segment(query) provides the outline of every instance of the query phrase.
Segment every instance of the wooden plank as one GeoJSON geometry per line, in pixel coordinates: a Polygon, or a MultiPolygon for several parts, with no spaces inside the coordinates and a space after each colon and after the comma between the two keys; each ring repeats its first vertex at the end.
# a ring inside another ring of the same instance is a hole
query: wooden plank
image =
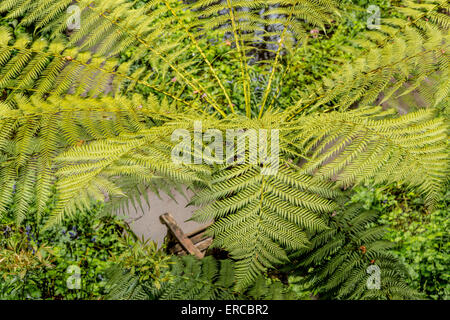
{"type": "MultiPolygon", "coordinates": [[[[190,239],[195,246],[198,247],[199,245],[199,244],[208,239],[212,239],[212,238],[205,235],[205,234],[201,234],[196,236],[190,238],[190,239]]],[[[179,244],[175,244],[171,249],[171,251],[176,252],[183,250],[182,246],[179,244]]]]}
{"type": "Polygon", "coordinates": [[[213,222],[212,222],[208,224],[204,226],[203,226],[196,230],[192,232],[186,234],[187,237],[191,237],[198,234],[199,233],[204,232],[207,228],[213,224],[213,222]]]}
{"type": "Polygon", "coordinates": [[[175,237],[185,250],[192,254],[201,259],[204,255],[192,242],[183,232],[176,222],[172,215],[170,213],[166,213],[162,215],[161,214],[160,218],[163,223],[166,224],[169,229],[175,237]]]}
{"type": "Polygon", "coordinates": [[[188,236],[186,233],[186,237],[187,237],[192,241],[194,245],[206,238],[208,238],[208,236],[204,234],[206,233],[201,233],[199,234],[198,234],[194,236],[188,236]]]}
{"type": "Polygon", "coordinates": [[[202,241],[197,244],[196,243],[196,247],[201,251],[205,251],[204,250],[208,249],[208,247],[212,244],[213,240],[213,238],[208,238],[202,241]]]}
{"type": "Polygon", "coordinates": [[[190,235],[189,237],[193,243],[194,244],[196,244],[201,241],[208,237],[205,233],[201,233],[191,237],[190,235]]]}
{"type": "MultiPolygon", "coordinates": [[[[196,246],[200,251],[204,253],[209,247],[212,243],[213,242],[213,238],[208,238],[198,243],[196,246]]],[[[173,254],[182,255],[186,255],[186,251],[179,246],[175,249],[175,248],[170,249],[170,252],[173,254]]]]}

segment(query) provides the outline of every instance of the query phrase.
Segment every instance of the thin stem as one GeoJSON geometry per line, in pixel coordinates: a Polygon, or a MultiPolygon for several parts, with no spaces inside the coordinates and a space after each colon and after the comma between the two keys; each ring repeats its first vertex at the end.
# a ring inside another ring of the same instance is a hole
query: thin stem
{"type": "Polygon", "coordinates": [[[283,30],[279,43],[276,54],[274,63],[272,66],[272,70],[269,79],[268,84],[264,93],[262,101],[258,118],[259,119],[261,118],[263,113],[268,96],[271,90],[271,87],[277,67],[281,52],[284,44],[287,27],[288,22],[291,20],[295,6],[295,4],[291,6],[291,11],[290,11],[288,19],[286,19],[285,23],[283,26],[283,30]]]}
{"type": "Polygon", "coordinates": [[[236,46],[237,51],[238,51],[241,69],[241,73],[243,84],[244,97],[245,101],[246,116],[249,117],[251,116],[250,93],[249,85],[248,80],[248,76],[247,63],[245,57],[245,53],[241,49],[240,39],[238,35],[238,29],[236,25],[235,16],[233,10],[232,3],[231,5],[231,0],[227,0],[228,9],[229,9],[230,18],[232,25],[236,46]]]}
{"type": "MultiPolygon", "coordinates": [[[[205,88],[200,84],[196,82],[194,78],[192,78],[192,83],[180,70],[180,69],[175,66],[165,57],[157,50],[148,44],[142,39],[137,35],[131,32],[119,24],[115,20],[111,19],[102,12],[100,12],[90,5],[88,5],[88,8],[108,20],[112,24],[118,27],[122,31],[133,37],[140,43],[146,47],[149,51],[153,53],[164,61],[173,70],[190,86],[194,89],[200,92],[204,92],[206,95],[206,99],[213,107],[215,109],[224,117],[226,116],[225,112],[219,107],[216,100],[208,94],[205,88]]],[[[80,0],[74,0],[79,3],[80,3],[80,0]]]]}
{"type": "Polygon", "coordinates": [[[209,61],[204,52],[199,45],[198,41],[197,41],[183,21],[176,13],[167,1],[168,0],[164,0],[165,3],[167,7],[171,12],[177,19],[182,26],[183,27],[198,51],[208,66],[223,92],[228,102],[230,109],[232,113],[235,113],[232,101],[231,100],[222,82],[218,76],[210,61],[209,61]]]}

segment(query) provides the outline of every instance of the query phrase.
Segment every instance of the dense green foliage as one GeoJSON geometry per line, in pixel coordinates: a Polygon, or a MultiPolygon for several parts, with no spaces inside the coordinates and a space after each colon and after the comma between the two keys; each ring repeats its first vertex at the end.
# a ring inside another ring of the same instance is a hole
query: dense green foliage
{"type": "MultiPolygon", "coordinates": [[[[120,263],[124,263],[139,270],[144,269],[146,277],[154,277],[156,281],[165,281],[157,270],[169,267],[164,263],[165,256],[151,243],[143,243],[136,238],[123,220],[115,216],[106,215],[102,214],[103,205],[96,204],[88,212],[80,212],[72,219],[50,229],[43,230],[44,223],[53,205],[49,205],[42,221],[37,221],[35,214],[24,222],[24,227],[19,227],[15,225],[11,214],[3,217],[0,223],[0,231],[2,235],[0,242],[0,299],[102,299],[107,292],[106,288],[107,272],[110,268],[120,263]],[[145,252],[145,256],[140,255],[141,259],[134,253],[138,250],[145,252]],[[129,236],[124,235],[125,230],[129,236]],[[78,287],[77,278],[80,282],[78,287]],[[144,262],[140,261],[145,258],[144,262]]],[[[36,208],[32,207],[29,213],[36,213],[36,208]]]]}
{"type": "MultiPolygon", "coordinates": [[[[94,209],[88,214],[79,214],[75,219],[60,226],[52,228],[47,231],[42,231],[42,225],[33,220],[27,220],[22,228],[14,225],[11,220],[3,220],[0,228],[4,236],[1,240],[0,260],[4,259],[0,267],[3,279],[0,289],[1,297],[12,299],[47,299],[51,298],[60,299],[99,299],[104,293],[105,279],[105,271],[111,266],[111,257],[122,253],[126,248],[120,241],[123,227],[117,218],[109,217],[97,217],[100,207],[94,209]],[[81,286],[80,290],[72,290],[67,287],[67,279],[72,275],[68,270],[69,266],[76,266],[80,268],[81,286]]],[[[30,209],[35,211],[35,207],[30,209]]]]}
{"type": "Polygon", "coordinates": [[[113,299],[157,300],[206,300],[263,299],[274,300],[295,298],[295,294],[279,281],[275,281],[264,277],[259,277],[251,287],[241,292],[235,291],[233,287],[236,282],[234,263],[230,260],[217,260],[210,255],[201,260],[190,256],[183,257],[173,257],[171,262],[172,266],[169,272],[171,280],[165,282],[160,286],[155,286],[154,281],[140,281],[138,276],[121,267],[117,267],[110,270],[111,288],[108,298],[113,299]]]}
{"type": "Polygon", "coordinates": [[[423,292],[431,299],[448,299],[450,291],[449,267],[450,263],[449,231],[449,191],[444,194],[436,209],[430,212],[424,208],[422,198],[412,191],[407,191],[396,185],[381,187],[359,187],[351,201],[362,203],[365,208],[379,212],[379,222],[387,226],[386,239],[396,243],[394,251],[406,265],[411,278],[410,283],[413,287],[423,292]]]}
{"type": "Polygon", "coordinates": [[[360,204],[346,205],[343,200],[342,206],[330,216],[330,229],[313,235],[311,239],[311,247],[293,254],[299,262],[299,266],[306,269],[313,268],[306,276],[305,280],[311,289],[320,296],[324,298],[351,299],[412,299],[420,297],[418,293],[408,287],[406,280],[408,276],[405,267],[393,253],[389,251],[394,243],[383,240],[383,236],[386,232],[384,226],[373,224],[379,215],[376,211],[361,210],[360,204]],[[369,285],[374,282],[376,278],[370,279],[374,273],[378,273],[380,282],[370,289],[369,285]]]}

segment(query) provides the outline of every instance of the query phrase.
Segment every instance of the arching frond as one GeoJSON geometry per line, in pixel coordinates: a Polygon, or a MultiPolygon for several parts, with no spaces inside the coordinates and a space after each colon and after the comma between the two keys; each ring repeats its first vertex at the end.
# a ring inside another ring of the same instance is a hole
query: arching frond
{"type": "Polygon", "coordinates": [[[447,139],[448,127],[443,119],[435,118],[433,110],[422,110],[399,117],[388,116],[394,112],[384,111],[380,108],[362,108],[354,111],[334,112],[306,117],[299,119],[299,123],[297,140],[305,154],[309,154],[311,160],[304,167],[305,172],[336,180],[339,186],[347,187],[374,178],[378,183],[400,181],[410,186],[416,186],[426,195],[426,199],[429,205],[433,204],[447,178],[448,172],[448,154],[447,139]]]}
{"type": "Polygon", "coordinates": [[[205,300],[266,299],[274,300],[283,299],[292,299],[294,295],[287,287],[280,282],[276,282],[268,284],[266,279],[260,277],[254,286],[243,292],[239,292],[235,291],[233,286],[236,281],[234,267],[234,263],[230,260],[217,260],[210,255],[201,260],[198,260],[191,256],[172,257],[172,267],[169,272],[172,280],[167,282],[162,283],[159,289],[150,281],[139,281],[139,274],[134,274],[118,266],[110,271],[109,285],[111,290],[107,298],[117,300],[127,299],[128,300],[205,300]]]}
{"type": "Polygon", "coordinates": [[[347,207],[342,203],[339,210],[329,216],[330,230],[316,233],[311,240],[312,247],[296,253],[291,257],[298,260],[300,266],[313,269],[306,277],[305,282],[323,298],[328,299],[395,299],[417,299],[422,297],[419,293],[409,287],[406,281],[408,274],[405,267],[395,255],[388,250],[393,244],[383,240],[385,229],[379,226],[372,226],[378,216],[377,212],[363,210],[358,203],[347,207]]]}

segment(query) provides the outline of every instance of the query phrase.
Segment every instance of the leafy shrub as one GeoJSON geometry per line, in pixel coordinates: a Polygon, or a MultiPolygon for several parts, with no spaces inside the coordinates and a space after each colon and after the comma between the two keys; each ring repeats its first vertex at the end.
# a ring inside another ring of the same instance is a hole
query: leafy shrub
{"type": "MultiPolygon", "coordinates": [[[[102,205],[94,205],[91,210],[80,212],[72,219],[65,221],[62,225],[43,231],[42,227],[45,223],[45,217],[39,222],[35,218],[26,220],[23,227],[17,227],[11,221],[11,217],[3,217],[0,224],[0,232],[4,233],[0,241],[0,276],[3,280],[0,284],[0,299],[101,299],[106,292],[106,271],[113,265],[119,262],[124,261],[134,268],[141,262],[134,255],[136,248],[140,248],[147,253],[146,262],[147,267],[140,265],[140,271],[150,269],[151,263],[160,269],[156,255],[151,253],[159,252],[153,244],[139,243],[122,219],[115,216],[101,214],[102,205]],[[76,276],[73,267],[78,268],[81,281],[79,289],[76,286],[76,276]],[[128,236],[122,235],[126,231],[128,236]]],[[[152,270],[147,271],[147,276],[152,275],[152,270]]],[[[50,205],[47,209],[52,210],[50,205]]],[[[35,210],[32,206],[31,211],[35,210]]]]}

